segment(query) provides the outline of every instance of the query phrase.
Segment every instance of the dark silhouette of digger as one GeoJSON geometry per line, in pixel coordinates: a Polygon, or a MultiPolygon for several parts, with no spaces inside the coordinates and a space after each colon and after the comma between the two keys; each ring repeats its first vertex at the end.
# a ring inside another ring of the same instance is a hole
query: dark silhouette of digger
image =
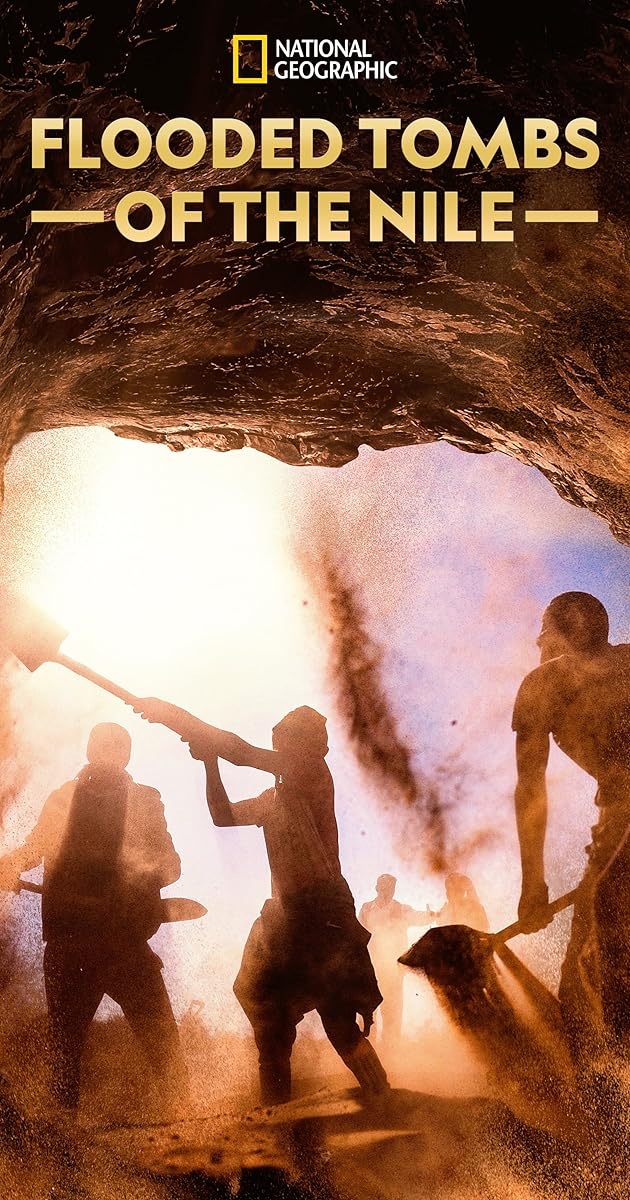
{"type": "MultiPolygon", "coordinates": [[[[53,1096],[62,1107],[73,1111],[79,1103],[81,1057],[88,1031],[102,998],[107,994],[122,1007],[170,1101],[184,1100],[186,1092],[186,1072],[180,1051],[178,1030],[162,975],[162,962],[147,943],[167,915],[159,890],[180,878],[180,860],[167,829],[159,792],[136,783],[126,771],[132,744],[127,731],[117,724],[99,724],[92,730],[87,747],[87,764],[73,780],[52,793],[24,844],[0,860],[0,886],[16,889],[34,887],[42,892],[42,932],[45,943],[44,974],[50,1028],[53,1096]],[[19,875],[44,861],[42,888],[19,879],[19,875]]],[[[189,916],[205,911],[195,906],[189,916]]]]}
{"type": "Polygon", "coordinates": [[[369,1097],[388,1090],[386,1075],[367,1037],[376,1008],[382,1000],[367,949],[369,935],[357,920],[352,895],[341,873],[332,777],[325,761],[328,748],[325,718],[306,705],[286,715],[273,729],[273,750],[255,748],[234,735],[204,724],[184,711],[156,700],[141,701],[140,710],[147,719],[167,725],[189,743],[193,756],[205,762],[208,806],[214,823],[222,827],[257,825],[263,830],[271,872],[272,892],[248,937],[234,991],[253,1028],[259,1054],[260,1084],[263,1101],[270,1103],[286,1102],[291,1096],[291,1054],[299,1021],[308,1011],[317,1010],[329,1040],[369,1097]],[[276,785],[251,799],[230,804],[220,777],[217,756],[274,774],[276,785]],[[357,1014],[362,1018],[363,1032],[357,1022],[357,1014]]]}
{"type": "MultiPolygon", "coordinates": [[[[425,972],[458,1025],[475,1037],[487,1060],[510,1067],[510,1074],[527,1103],[553,1101],[560,1124],[588,1131],[588,1116],[582,1106],[594,1092],[610,1087],[602,1073],[627,1060],[630,1049],[630,937],[627,915],[630,886],[630,646],[608,643],[608,616],[601,602],[586,592],[568,592],[556,597],[545,610],[539,640],[542,664],[526,677],[517,695],[514,712],[518,776],[515,803],[522,867],[522,887],[518,921],[494,936],[458,924],[430,930],[399,959],[404,965],[425,972]],[[599,814],[584,876],[576,889],[550,904],[544,874],[543,856],[547,817],[546,770],[551,736],[567,756],[596,780],[599,814]],[[575,904],[570,940],[562,969],[558,1001],[505,945],[512,936],[545,928],[557,911],[575,904]],[[521,988],[522,1005],[517,1009],[504,985],[506,970],[521,988]],[[500,957],[503,973],[496,972],[495,954],[500,957]]],[[[603,1129],[612,1111],[603,1105],[603,1129]]]]}
{"type": "Polygon", "coordinates": [[[567,592],[556,597],[545,610],[538,642],[542,663],[524,679],[517,696],[513,715],[518,773],[515,806],[521,852],[522,882],[519,916],[524,927],[534,932],[548,923],[548,895],[543,862],[547,815],[546,773],[550,736],[568,757],[596,780],[599,815],[587,853],[589,861],[576,897],[571,935],[562,971],[559,994],[564,1024],[577,1060],[587,1061],[600,1054],[630,1056],[630,927],[627,916],[630,897],[630,644],[610,645],[608,613],[599,600],[586,592],[567,592]]]}

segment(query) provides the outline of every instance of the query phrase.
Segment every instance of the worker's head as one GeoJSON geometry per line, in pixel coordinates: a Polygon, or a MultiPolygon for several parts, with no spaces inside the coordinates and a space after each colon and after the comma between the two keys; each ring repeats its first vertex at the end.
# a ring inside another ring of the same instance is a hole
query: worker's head
{"type": "Polygon", "coordinates": [[[272,747],[293,760],[319,758],[324,758],[328,751],[328,741],[326,727],[326,718],[308,706],[303,706],[289,712],[272,730],[272,747]]]}
{"type": "Polygon", "coordinates": [[[123,770],[128,765],[131,753],[131,738],[126,729],[116,723],[100,723],[93,728],[88,739],[87,752],[88,761],[92,766],[116,770],[123,770]]]}
{"type": "Polygon", "coordinates": [[[576,591],[559,594],[548,605],[543,615],[541,631],[536,643],[540,647],[542,663],[565,653],[578,652],[595,655],[607,645],[609,629],[608,614],[603,604],[595,597],[588,593],[576,591]]]}
{"type": "Polygon", "coordinates": [[[390,900],[394,897],[396,888],[397,878],[390,874],[381,874],[376,881],[376,892],[378,897],[384,900],[390,900]]]}
{"type": "Polygon", "coordinates": [[[452,902],[460,902],[475,894],[475,890],[471,880],[467,876],[454,872],[448,875],[445,880],[445,889],[448,900],[452,902]]]}

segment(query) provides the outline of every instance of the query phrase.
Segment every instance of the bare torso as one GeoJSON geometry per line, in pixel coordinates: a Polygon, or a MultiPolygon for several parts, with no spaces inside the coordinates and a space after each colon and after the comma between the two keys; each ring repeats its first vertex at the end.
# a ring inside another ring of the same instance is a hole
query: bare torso
{"type": "Polygon", "coordinates": [[[566,654],[544,663],[527,676],[520,688],[514,709],[513,728],[520,733],[539,730],[550,734],[566,755],[598,781],[601,789],[624,780],[627,785],[630,781],[630,645],[608,646],[602,653],[589,657],[577,654],[566,654]]]}

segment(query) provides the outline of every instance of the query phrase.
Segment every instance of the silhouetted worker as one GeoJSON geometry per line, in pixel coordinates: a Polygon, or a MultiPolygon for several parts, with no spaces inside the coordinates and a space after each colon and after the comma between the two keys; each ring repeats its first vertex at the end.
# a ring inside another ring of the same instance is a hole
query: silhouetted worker
{"type": "Polygon", "coordinates": [[[386,1075],[367,1037],[375,1009],[382,1000],[367,949],[368,935],[356,918],[353,898],[340,869],[333,781],[325,760],[328,748],[325,718],[310,707],[301,707],[288,714],[273,728],[272,751],[253,747],[235,736],[206,725],[186,713],[160,701],[144,701],[141,710],[149,720],[163,722],[189,742],[193,756],[202,760],[206,766],[208,807],[214,823],[220,827],[257,825],[263,830],[271,873],[272,898],[267,900],[248,937],[234,991],[253,1028],[259,1056],[261,1094],[265,1103],[282,1103],[291,1096],[291,1054],[299,1021],[308,1011],[317,1010],[329,1040],[367,1094],[376,1094],[388,1089],[386,1075]],[[274,774],[276,786],[251,799],[230,804],[220,777],[217,756],[274,774]],[[357,1022],[357,1013],[363,1018],[363,1034],[357,1022]]]}
{"type": "Polygon", "coordinates": [[[381,874],[376,881],[376,896],[374,900],[364,903],[359,913],[359,921],[372,934],[369,952],[374,966],[379,987],[383,994],[383,1002],[380,1008],[381,1026],[381,1039],[391,1048],[399,1042],[402,1030],[404,971],[396,959],[405,952],[409,944],[409,927],[429,924],[434,918],[434,914],[428,910],[414,910],[411,906],[401,904],[395,897],[397,878],[390,874],[381,874]]]}
{"type": "Polygon", "coordinates": [[[445,880],[446,902],[434,916],[436,924],[440,926],[461,924],[483,932],[489,932],[490,927],[486,911],[480,900],[474,885],[468,876],[457,873],[450,873],[445,880]]]}
{"type": "Polygon", "coordinates": [[[544,872],[544,847],[547,818],[546,772],[550,734],[564,753],[598,781],[596,803],[600,811],[574,911],[571,937],[563,966],[559,993],[565,1022],[577,1059],[585,1060],[607,1049],[626,1054],[630,1053],[630,927],[628,917],[630,889],[630,645],[610,645],[608,615],[600,601],[584,592],[569,592],[555,597],[544,613],[540,638],[541,664],[524,679],[516,699],[514,714],[518,776],[515,803],[522,862],[522,892],[518,914],[532,931],[549,923],[545,910],[548,898],[544,872]]]}
{"type": "Polygon", "coordinates": [[[187,1076],[180,1052],[178,1030],[162,976],[162,962],[147,943],[160,925],[160,889],[180,877],[180,861],[168,832],[158,791],[135,783],[125,769],[130,758],[131,739],[120,725],[104,723],[93,728],[87,746],[88,762],[76,778],[50,795],[32,832],[23,845],[0,860],[0,876],[5,886],[16,886],[20,873],[36,867],[43,859],[42,930],[45,943],[44,972],[53,1059],[53,1095],[60,1105],[73,1111],[79,1103],[81,1057],[90,1024],[105,994],[117,1002],[139,1039],[153,1069],[175,1101],[184,1097],[187,1076]]]}

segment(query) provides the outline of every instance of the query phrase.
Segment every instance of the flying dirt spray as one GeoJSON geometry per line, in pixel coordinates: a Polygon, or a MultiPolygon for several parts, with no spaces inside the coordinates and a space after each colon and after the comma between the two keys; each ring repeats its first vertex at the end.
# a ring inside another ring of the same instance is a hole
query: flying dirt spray
{"type": "Polygon", "coordinates": [[[319,587],[329,612],[332,639],[330,655],[331,674],[335,682],[340,713],[360,763],[367,771],[377,773],[402,801],[414,810],[424,812],[431,834],[432,857],[437,871],[444,865],[445,834],[443,815],[437,797],[430,795],[413,766],[410,750],[399,731],[382,683],[383,651],[369,634],[360,601],[329,554],[318,557],[319,587]]]}
{"type": "Polygon", "coordinates": [[[398,831],[401,857],[408,857],[411,845],[415,857],[423,854],[428,870],[439,875],[463,863],[467,856],[493,840],[495,831],[486,828],[475,832],[474,839],[459,843],[450,828],[449,813],[460,804],[469,781],[467,765],[450,755],[431,768],[420,768],[401,730],[384,682],[385,668],[385,651],[370,631],[363,606],[357,590],[330,548],[331,543],[319,521],[316,533],[304,538],[296,551],[306,578],[314,590],[329,636],[329,671],[340,717],[358,761],[367,774],[378,779],[391,813],[395,810],[394,826],[398,831]],[[311,553],[304,552],[303,545],[311,546],[311,553]]]}

